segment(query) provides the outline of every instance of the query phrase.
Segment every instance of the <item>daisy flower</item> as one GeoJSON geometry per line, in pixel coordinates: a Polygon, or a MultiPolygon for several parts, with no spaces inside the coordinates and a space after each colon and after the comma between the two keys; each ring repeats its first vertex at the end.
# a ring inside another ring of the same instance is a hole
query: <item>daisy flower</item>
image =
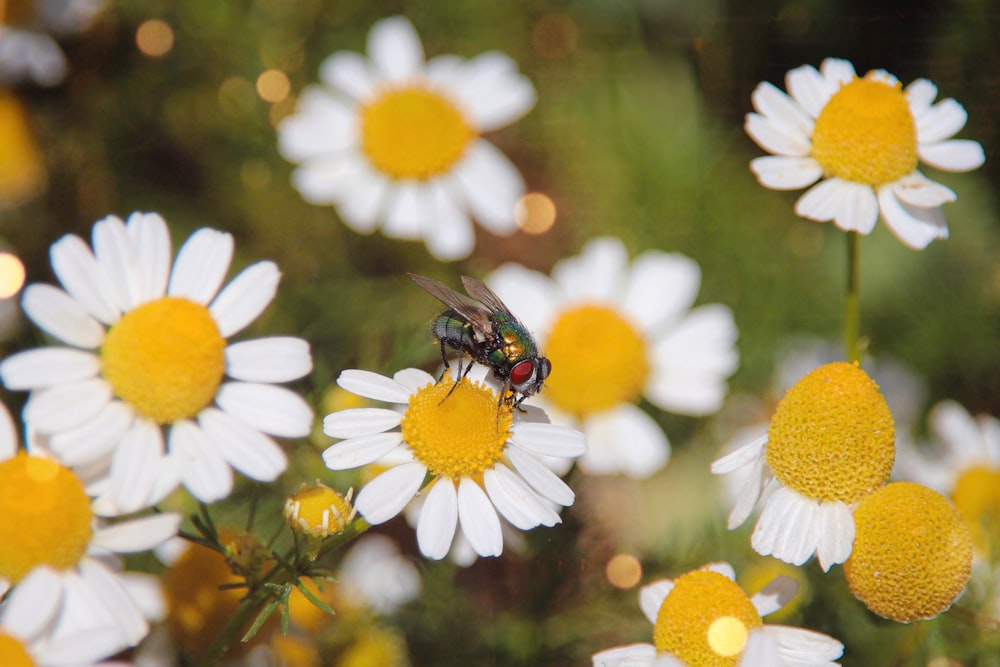
{"type": "Polygon", "coordinates": [[[357,495],[354,507],[371,524],[380,524],[398,515],[431,479],[416,527],[418,546],[427,558],[440,559],[447,555],[458,527],[480,557],[499,556],[504,546],[498,513],[520,530],[556,525],[562,520],[551,505],[570,506],[575,499],[572,490],[538,458],[542,456],[573,458],[585,452],[583,436],[576,430],[543,422],[535,408],[522,412],[498,400],[498,393],[484,383],[465,377],[457,384],[447,376],[441,383],[424,371],[410,368],[398,372],[391,378],[360,370],[345,370],[338,379],[338,385],[360,396],[400,406],[401,410],[382,408],[349,409],[327,415],[322,425],[327,436],[345,439],[329,447],[322,455],[327,467],[334,470],[352,469],[375,463],[391,467],[366,484],[357,495]]]}
{"type": "Polygon", "coordinates": [[[671,580],[660,580],[640,590],[640,607],[653,626],[653,643],[640,643],[601,651],[593,656],[593,667],[680,667],[701,665],[757,667],[761,665],[788,666],[809,665],[819,667],[839,664],[832,661],[843,654],[843,644],[825,634],[794,627],[763,624],[762,617],[777,611],[791,600],[797,589],[797,582],[787,577],[779,576],[751,598],[735,583],[735,574],[729,563],[714,563],[671,580]]]}
{"type": "Polygon", "coordinates": [[[63,343],[18,353],[0,363],[0,377],[9,390],[31,390],[23,418],[53,454],[67,466],[107,470],[109,504],[124,514],[159,502],[179,481],[200,501],[211,502],[229,495],[233,482],[232,467],[259,481],[271,481],[286,468],[286,454],[269,436],[300,437],[309,434],[313,415],[305,401],[289,390],[272,384],[300,378],[312,369],[308,343],[298,338],[272,337],[227,344],[227,339],[247,326],[267,307],[275,293],[280,274],[273,262],[262,261],[246,268],[220,291],[232,257],[234,240],[229,234],[206,228],[196,231],[181,248],[171,268],[171,243],[167,225],[158,214],[134,213],[126,224],[112,215],[93,225],[93,253],[77,235],[67,235],[51,246],[52,267],[63,288],[33,284],[24,291],[23,310],[44,331],[63,343]]]}
{"type": "Polygon", "coordinates": [[[927,79],[918,79],[904,89],[895,77],[880,69],[858,78],[851,62],[828,57],[818,70],[808,65],[791,70],[786,77],[787,94],[768,82],[760,83],[751,97],[755,112],[747,115],[744,129],[757,144],[774,155],[752,160],[751,169],[764,187],[781,190],[795,190],[815,184],[795,204],[795,214],[814,221],[833,221],[838,228],[868,235],[880,215],[893,234],[908,247],[921,250],[933,240],[947,238],[948,228],[940,207],[958,198],[952,190],[926,177],[917,169],[920,162],[942,170],[962,173],[980,167],[986,158],[979,142],[950,138],[966,124],[967,112],[951,98],[933,104],[938,89],[927,79]]]}
{"type": "Polygon", "coordinates": [[[182,517],[179,513],[163,513],[104,526],[96,517],[82,483],[71,470],[51,459],[19,451],[13,422],[6,408],[0,405],[0,513],[5,518],[0,524],[0,592],[13,588],[0,621],[0,635],[7,634],[20,639],[30,653],[66,655],[75,639],[80,639],[81,660],[106,650],[105,656],[138,643],[148,631],[145,609],[151,606],[141,597],[147,594],[119,571],[118,554],[146,551],[176,535],[182,517]]]}
{"type": "Polygon", "coordinates": [[[285,158],[299,165],[292,174],[293,185],[309,203],[336,206],[344,223],[365,235],[380,227],[385,236],[402,239],[423,239],[432,255],[444,261],[467,257],[474,245],[473,217],[493,234],[508,235],[516,229],[515,206],[525,189],[521,174],[497,148],[480,136],[511,123],[533,108],[536,91],[508,56],[491,50],[470,60],[448,55],[425,60],[420,39],[406,17],[392,17],[375,23],[367,38],[368,57],[344,50],[329,56],[319,69],[322,84],[310,86],[300,95],[296,111],[278,126],[279,148],[285,158]]]}
{"type": "Polygon", "coordinates": [[[718,411],[727,392],[726,379],[738,368],[738,354],[734,346],[737,335],[732,313],[725,305],[713,304],[692,308],[701,282],[698,264],[683,255],[651,250],[636,257],[630,264],[622,241],[606,236],[589,242],[580,255],[560,261],[553,269],[551,278],[516,264],[502,265],[486,281],[535,334],[539,344],[553,366],[538,401],[558,423],[578,425],[585,435],[589,450],[578,462],[589,474],[625,474],[638,478],[649,477],[667,463],[670,453],[669,441],[655,421],[635,404],[642,397],[667,412],[700,417],[718,411]]]}
{"type": "Polygon", "coordinates": [[[856,365],[838,361],[815,369],[788,390],[776,408],[766,434],[712,463],[713,474],[736,473],[744,480],[727,525],[731,530],[744,523],[763,494],[763,509],[751,538],[752,547],[761,555],[770,555],[794,565],[802,565],[815,553],[824,571],[849,558],[855,534],[853,511],[862,498],[887,482],[895,457],[895,432],[891,413],[877,385],[856,365]]]}
{"type": "Polygon", "coordinates": [[[86,30],[103,7],[105,0],[41,0],[33,3],[23,3],[31,9],[17,11],[21,4],[6,3],[0,6],[0,81],[9,84],[27,81],[43,86],[53,86],[61,82],[65,76],[67,68],[66,58],[53,36],[77,33],[86,30]]]}

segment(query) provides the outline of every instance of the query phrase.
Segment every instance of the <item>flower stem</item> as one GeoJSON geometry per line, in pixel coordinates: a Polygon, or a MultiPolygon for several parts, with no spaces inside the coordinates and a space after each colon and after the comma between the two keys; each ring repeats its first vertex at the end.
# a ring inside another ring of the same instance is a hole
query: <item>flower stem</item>
{"type": "Polygon", "coordinates": [[[864,343],[860,336],[860,238],[858,232],[850,231],[847,235],[848,260],[847,265],[847,285],[845,305],[845,319],[844,323],[845,347],[849,362],[860,362],[863,352],[864,343]]]}

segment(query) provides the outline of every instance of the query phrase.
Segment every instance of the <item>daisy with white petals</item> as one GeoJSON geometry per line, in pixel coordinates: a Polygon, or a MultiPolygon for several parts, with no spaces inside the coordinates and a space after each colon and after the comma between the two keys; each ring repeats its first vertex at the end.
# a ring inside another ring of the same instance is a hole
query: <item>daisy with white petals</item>
{"type": "Polygon", "coordinates": [[[764,187],[781,190],[795,190],[814,185],[795,204],[795,214],[819,222],[832,220],[840,229],[869,235],[880,215],[895,236],[911,249],[924,249],[932,240],[947,238],[948,230],[941,206],[957,199],[954,191],[924,176],[917,168],[920,162],[942,170],[962,173],[980,167],[986,158],[979,142],[952,138],[966,123],[967,111],[951,98],[934,103],[938,88],[927,79],[917,79],[904,89],[895,77],[880,69],[859,78],[850,62],[828,57],[818,70],[808,65],[791,70],[786,77],[787,94],[765,81],[751,95],[755,112],[746,116],[745,130],[757,144],[774,155],[753,160],[750,167],[764,187]]]}
{"type": "Polygon", "coordinates": [[[505,264],[488,277],[488,283],[536,337],[540,347],[553,366],[537,402],[552,414],[554,422],[581,426],[588,444],[588,451],[580,460],[581,468],[592,474],[625,474],[638,478],[649,477],[667,463],[670,452],[669,441],[655,421],[635,404],[642,396],[664,411],[701,417],[718,411],[728,390],[726,380],[738,367],[738,354],[734,346],[737,334],[731,309],[719,303],[692,308],[702,278],[697,263],[683,255],[650,250],[629,261],[625,247],[618,238],[605,237],[588,242],[579,256],[561,260],[552,271],[552,278],[515,264],[505,264]]]}
{"type": "Polygon", "coordinates": [[[525,189],[517,168],[494,146],[480,135],[512,123],[533,108],[536,91],[509,57],[493,50],[469,60],[450,55],[425,59],[420,39],[406,17],[393,17],[376,22],[368,35],[367,58],[354,52],[335,52],[320,68],[321,84],[308,87],[300,96],[296,111],[279,125],[279,149],[286,159],[298,164],[292,176],[293,184],[310,204],[336,206],[343,221],[355,231],[367,234],[379,227],[387,237],[424,240],[431,254],[444,261],[467,257],[474,245],[473,217],[493,234],[510,235],[515,229],[515,206],[525,189]]]}
{"type": "Polygon", "coordinates": [[[158,214],[134,213],[126,224],[112,215],[93,225],[93,251],[76,235],[66,235],[51,247],[52,268],[64,288],[41,284],[28,286],[23,297],[24,312],[40,327],[63,344],[18,353],[0,363],[0,377],[9,390],[31,390],[23,418],[45,448],[66,465],[88,471],[107,470],[107,507],[124,514],[155,504],[181,483],[198,499],[208,503],[229,495],[233,484],[232,467],[258,481],[272,481],[286,468],[286,454],[270,436],[299,437],[309,434],[313,414],[303,398],[275,384],[300,378],[312,369],[308,344],[299,338],[273,337],[228,344],[226,340],[247,326],[266,308],[275,294],[280,274],[273,262],[262,261],[248,267],[221,289],[233,255],[232,235],[206,228],[196,231],[181,248],[171,268],[171,244],[168,226],[158,214]]]}
{"type": "Polygon", "coordinates": [[[399,514],[423,488],[427,476],[432,478],[415,530],[420,551],[429,558],[440,559],[448,554],[458,526],[480,557],[499,556],[503,548],[500,515],[520,530],[556,525],[562,520],[552,505],[569,506],[574,502],[574,492],[538,458],[542,456],[572,458],[585,452],[583,436],[575,430],[547,423],[537,409],[516,410],[508,403],[498,403],[498,394],[483,382],[465,378],[456,386],[449,376],[440,382],[420,369],[404,369],[390,378],[362,370],[345,370],[338,379],[338,385],[359,396],[404,407],[347,409],[327,415],[322,423],[326,435],[344,440],[328,448],[323,455],[326,466],[336,471],[374,464],[390,467],[359,491],[354,506],[370,524],[381,524],[399,514]]]}
{"type": "MultiPolygon", "coordinates": [[[[148,609],[162,604],[148,600],[149,588],[143,581],[120,574],[118,554],[148,551],[176,535],[181,519],[180,513],[166,513],[105,525],[96,518],[82,482],[70,470],[52,459],[19,451],[13,422],[5,407],[0,407],[0,508],[0,592],[12,589],[0,615],[0,639],[5,635],[41,664],[63,664],[68,655],[81,663],[101,658],[138,643],[148,632],[148,609]]],[[[5,660],[3,651],[17,649],[11,643],[0,643],[0,664],[21,664],[5,660]]]]}
{"type": "Polygon", "coordinates": [[[828,635],[795,627],[763,624],[762,617],[780,610],[792,599],[799,584],[789,577],[779,576],[753,597],[749,597],[735,582],[735,573],[729,563],[714,563],[671,580],[661,580],[640,589],[640,607],[653,626],[653,643],[639,643],[601,651],[593,656],[593,667],[681,667],[699,665],[713,665],[719,667],[772,667],[833,666],[843,652],[843,645],[828,635]]]}

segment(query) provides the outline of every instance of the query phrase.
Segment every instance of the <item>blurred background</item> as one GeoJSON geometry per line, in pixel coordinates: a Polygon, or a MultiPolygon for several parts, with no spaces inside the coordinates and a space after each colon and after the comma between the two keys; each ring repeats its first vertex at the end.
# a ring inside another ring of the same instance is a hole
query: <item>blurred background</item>
{"type": "MultiPolygon", "coordinates": [[[[481,277],[506,260],[544,271],[597,235],[616,235],[635,254],[652,247],[685,254],[699,262],[704,276],[698,303],[727,303],[736,314],[741,360],[726,406],[713,418],[681,418],[650,409],[674,445],[672,462],[651,480],[569,477],[579,499],[559,527],[526,533],[522,550],[465,567],[422,559],[402,518],[381,528],[421,572],[423,592],[378,623],[403,643],[412,665],[587,665],[594,651],[651,637],[637,604],[638,586],[718,560],[733,562],[740,583],[752,593],[780,571],[801,580],[800,596],[779,621],[828,633],[846,644],[844,665],[1000,665],[1000,639],[951,616],[904,626],[875,617],[850,595],[838,567],[825,576],[814,562],[795,570],[749,550],[750,524],[730,533],[724,525],[731,504],[707,467],[739,430],[766,419],[787,383],[778,371],[805,337],[835,348],[842,331],[847,239],[841,231],[796,218],[791,208],[798,195],[759,187],[747,163],[763,153],[741,129],[752,91],[761,80],[783,87],[787,70],[832,56],[850,59],[859,73],[882,67],[906,83],[924,76],[966,107],[970,120],[959,136],[983,143],[987,165],[970,175],[925,171],[960,195],[946,210],[952,237],[919,252],[906,249],[880,223],[861,246],[862,333],[870,339],[870,355],[905,367],[915,439],[924,436],[926,409],[942,398],[956,399],[971,412],[1000,415],[1000,234],[996,200],[1000,135],[1000,7],[989,0],[891,2],[592,0],[365,2],[358,0],[108,0],[78,31],[49,26],[66,57],[66,76],[53,86],[21,80],[0,94],[0,247],[22,258],[29,281],[53,282],[47,248],[66,232],[89,238],[91,224],[109,214],[158,211],[172,226],[176,248],[198,226],[227,230],[236,236],[237,268],[262,258],[276,260],[284,275],[277,300],[247,333],[299,335],[311,342],[316,369],[299,387],[322,416],[338,405],[334,380],[345,367],[388,373],[408,365],[434,369],[439,355],[425,328],[436,308],[415,290],[406,271],[456,279],[464,273],[481,277]],[[449,53],[470,57],[494,48],[510,55],[538,90],[538,104],[523,120],[486,136],[517,164],[529,187],[554,205],[555,217],[502,239],[477,228],[477,248],[466,261],[442,265],[421,244],[356,234],[341,224],[333,208],[308,205],[288,182],[292,167],[277,151],[275,124],[294,110],[297,93],[316,80],[320,61],[337,49],[365,52],[365,36],[374,21],[400,13],[414,22],[428,56],[449,53]],[[625,563],[623,579],[608,562],[625,563]]],[[[319,433],[311,442],[290,443],[291,469],[264,495],[277,499],[318,476],[333,487],[354,482],[323,469],[318,454],[330,441],[319,433]]],[[[16,294],[4,301],[2,356],[41,343],[40,335],[18,316],[16,294]]],[[[0,0],[0,24],[44,26],[35,13],[45,2],[0,0]]],[[[220,506],[218,515],[238,521],[250,490],[220,506]]],[[[324,652],[322,665],[348,665],[338,646],[324,652]]],[[[3,396],[16,412],[24,396],[3,396]]]]}

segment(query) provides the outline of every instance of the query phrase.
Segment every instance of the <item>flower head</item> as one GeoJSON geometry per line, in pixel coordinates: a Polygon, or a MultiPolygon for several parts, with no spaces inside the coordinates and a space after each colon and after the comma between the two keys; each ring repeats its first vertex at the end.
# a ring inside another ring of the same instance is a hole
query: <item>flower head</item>
{"type": "Polygon", "coordinates": [[[835,665],[832,661],[843,653],[843,644],[826,635],[803,629],[777,625],[764,625],[762,617],[781,609],[795,594],[798,585],[791,578],[780,576],[751,598],[736,584],[733,569],[727,563],[716,563],[687,573],[673,580],[661,580],[643,588],[640,593],[640,607],[653,625],[653,643],[619,647],[597,653],[593,657],[594,667],[676,667],[776,665],[835,665]]]}
{"type": "Polygon", "coordinates": [[[9,84],[27,81],[43,86],[53,86],[61,82],[65,76],[67,68],[66,57],[53,36],[83,32],[90,26],[104,5],[104,0],[41,0],[28,3],[3,3],[0,7],[0,81],[9,84]]]}
{"type": "Polygon", "coordinates": [[[947,171],[964,172],[981,166],[986,158],[981,146],[974,141],[951,139],[967,122],[966,110],[952,98],[932,104],[938,89],[927,79],[918,79],[904,89],[895,77],[879,69],[859,78],[850,62],[828,57],[818,71],[810,65],[791,70],[786,77],[788,95],[766,81],[758,86],[751,97],[756,112],[747,115],[745,129],[754,141],[774,155],[753,160],[750,166],[763,186],[781,190],[795,190],[815,184],[796,202],[795,213],[814,221],[833,221],[842,230],[869,234],[880,215],[896,237],[909,248],[922,249],[933,240],[949,236],[941,206],[956,199],[954,191],[925,177],[918,169],[919,162],[947,171]]]}
{"type": "Polygon", "coordinates": [[[895,458],[895,435],[892,415],[876,384],[856,365],[837,361],[810,372],[786,393],[776,409],[767,434],[711,464],[713,473],[720,474],[743,470],[747,477],[728,524],[731,529],[741,525],[748,517],[766,485],[776,480],[777,489],[767,498],[752,537],[752,545],[757,552],[801,566],[815,551],[824,570],[850,556],[855,526],[850,510],[860,499],[887,482],[895,458]]]}
{"type": "Polygon", "coordinates": [[[280,152],[298,166],[292,176],[293,184],[309,203],[335,205],[344,223],[360,233],[370,233],[379,226],[387,237],[424,240],[431,254],[444,261],[466,257],[475,245],[471,216],[496,235],[515,231],[515,205],[524,191],[523,179],[509,160],[480,134],[508,125],[531,109],[535,101],[535,90],[509,57],[494,50],[467,61],[456,56],[439,56],[426,61],[418,35],[407,18],[393,17],[376,22],[368,36],[368,57],[343,51],[332,54],[320,67],[321,84],[308,87],[299,98],[297,110],[278,127],[280,152]]]}
{"type": "Polygon", "coordinates": [[[36,324],[64,344],[21,352],[0,363],[0,377],[8,389],[31,391],[23,416],[44,446],[69,467],[105,470],[107,507],[124,514],[156,503],[181,483],[201,501],[210,502],[228,496],[233,484],[232,467],[259,481],[271,481],[286,468],[285,452],[267,434],[291,438],[309,434],[313,412],[297,394],[273,384],[293,380],[308,373],[312,364],[307,342],[297,338],[264,338],[229,344],[227,339],[251,323],[272,300],[280,275],[275,264],[266,261],[251,265],[220,291],[233,254],[232,236],[203,227],[182,246],[171,268],[171,244],[167,225],[159,215],[134,213],[126,223],[112,215],[94,225],[92,252],[78,236],[67,235],[51,247],[52,266],[63,287],[29,285],[23,296],[23,309],[36,324]]]}
{"type": "Polygon", "coordinates": [[[551,505],[570,506],[575,498],[571,489],[539,460],[540,456],[574,458],[585,450],[582,434],[571,429],[545,423],[533,407],[522,413],[504,401],[484,382],[464,378],[457,383],[447,376],[440,382],[419,369],[406,369],[389,378],[359,369],[344,371],[337,381],[345,389],[368,398],[405,407],[401,411],[384,408],[356,408],[328,414],[324,420],[324,433],[344,440],[328,448],[323,455],[326,466],[334,470],[352,469],[378,462],[391,467],[360,489],[354,506],[370,524],[380,524],[394,517],[404,509],[430,478],[431,482],[417,525],[417,540],[422,554],[438,560],[447,554],[458,526],[480,556],[498,556],[504,547],[498,513],[522,531],[541,525],[553,526],[561,520],[551,505]]]}
{"type": "Polygon", "coordinates": [[[622,241],[607,236],[588,243],[579,256],[562,260],[554,267],[551,278],[514,264],[503,265],[488,278],[488,283],[536,335],[541,348],[553,366],[538,400],[558,423],[580,425],[586,437],[589,451],[579,460],[582,468],[593,475],[622,473],[638,478],[648,477],[665,465],[670,455],[669,441],[656,422],[635,404],[642,396],[665,411],[687,415],[708,415],[719,409],[727,391],[726,379],[738,368],[738,354],[734,347],[737,332],[730,309],[718,303],[692,308],[701,281],[698,265],[686,256],[650,250],[630,261],[622,241]]]}

